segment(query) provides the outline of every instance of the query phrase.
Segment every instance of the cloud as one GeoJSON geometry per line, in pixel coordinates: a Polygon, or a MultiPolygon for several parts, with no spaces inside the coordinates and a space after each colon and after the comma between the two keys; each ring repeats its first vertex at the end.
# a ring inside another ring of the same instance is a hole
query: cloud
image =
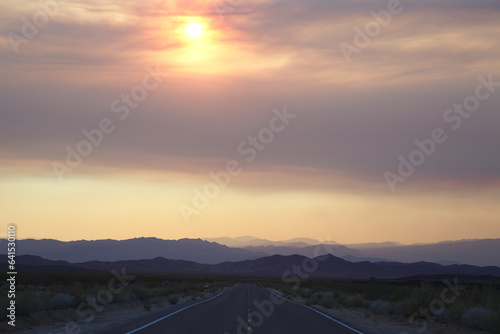
{"type": "Polygon", "coordinates": [[[410,243],[499,234],[495,223],[500,164],[498,155],[500,87],[469,116],[464,116],[456,131],[444,117],[448,110],[476,93],[480,75],[500,82],[498,36],[499,1],[447,0],[401,1],[404,10],[396,16],[347,62],[339,44],[355,44],[355,28],[363,29],[375,19],[370,12],[385,10],[389,1],[295,0],[232,1],[221,13],[221,1],[102,1],[68,2],[15,53],[7,36],[10,32],[21,33],[24,18],[31,20],[41,7],[36,0],[13,4],[0,3],[0,77],[0,183],[5,220],[16,221],[34,237],[57,237],[67,240],[78,238],[129,237],[136,235],[195,237],[226,232],[233,235],[273,233],[270,239],[336,233],[335,239],[356,242],[393,239],[410,243]],[[187,227],[183,222],[177,205],[193,201],[193,191],[213,181],[209,173],[222,171],[229,159],[240,161],[244,171],[187,227]],[[65,163],[68,147],[75,149],[86,138],[81,131],[96,129],[103,118],[109,118],[116,128],[60,183],[51,168],[54,161],[65,163]],[[442,128],[448,137],[392,194],[383,175],[386,171],[397,172],[401,156],[408,160],[420,141],[430,137],[434,128],[442,128]],[[237,147],[269,126],[273,108],[284,108],[297,117],[249,162],[237,147]],[[165,77],[123,120],[111,105],[143,84],[147,66],[160,68],[165,77]],[[193,20],[205,26],[204,37],[195,41],[185,38],[184,26],[193,20]],[[67,222],[77,227],[68,232],[67,222]]]}
{"type": "MultiPolygon", "coordinates": [[[[414,140],[426,138],[435,127],[444,127],[443,112],[473,92],[478,76],[493,73],[496,79],[500,52],[496,46],[498,3],[490,1],[428,1],[404,3],[405,9],[348,65],[339,47],[340,42],[353,43],[355,25],[361,27],[372,19],[369,11],[386,9],[387,1],[282,1],[240,2],[221,22],[215,21],[214,8],[200,2],[189,5],[177,2],[154,1],[141,3],[108,1],[67,4],[17,56],[4,41],[1,47],[2,75],[11,81],[2,83],[0,147],[5,157],[47,162],[64,158],[66,145],[76,145],[82,138],[81,130],[95,127],[101,118],[110,117],[117,122],[117,130],[85,161],[86,165],[160,170],[200,175],[224,160],[239,158],[236,148],[239,143],[266,125],[272,108],[285,105],[300,117],[255,160],[256,171],[283,165],[291,171],[305,168],[340,175],[349,175],[348,179],[384,183],[383,171],[396,169],[399,155],[409,154],[415,147],[414,140]],[[142,80],[145,66],[159,64],[171,74],[162,86],[153,92],[127,122],[119,122],[110,109],[111,102],[142,80]],[[199,62],[186,60],[194,51],[173,32],[185,17],[202,14],[214,30],[211,44],[203,51],[199,62]]],[[[497,180],[500,162],[492,144],[500,139],[495,128],[500,116],[496,113],[500,95],[496,94],[484,103],[459,131],[449,133],[451,138],[418,171],[419,177],[430,182],[445,178],[459,183],[476,182],[479,177],[497,180]]],[[[33,4],[23,12],[18,9],[0,27],[4,33],[20,28],[20,17],[30,15],[37,7],[33,4]]]]}

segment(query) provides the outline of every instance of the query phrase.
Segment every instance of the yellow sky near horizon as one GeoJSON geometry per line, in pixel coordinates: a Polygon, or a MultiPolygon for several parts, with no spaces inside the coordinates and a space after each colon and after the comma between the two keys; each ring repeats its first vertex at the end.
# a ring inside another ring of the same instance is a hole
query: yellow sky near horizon
{"type": "MultiPolygon", "coordinates": [[[[53,179],[0,182],[0,186],[10,196],[0,196],[2,212],[6,222],[17,224],[17,238],[51,238],[65,241],[85,239],[126,239],[144,236],[171,239],[250,235],[275,240],[303,237],[347,243],[397,241],[402,243],[435,242],[468,238],[485,238],[494,237],[491,232],[498,228],[497,217],[490,214],[497,210],[497,201],[491,199],[499,195],[488,191],[479,192],[470,197],[459,194],[437,194],[433,196],[411,195],[400,198],[391,195],[382,197],[378,194],[363,195],[345,192],[308,192],[301,189],[250,194],[235,186],[223,191],[198,215],[193,215],[189,223],[183,220],[178,208],[179,203],[190,204],[191,199],[181,181],[146,182],[125,180],[93,180],[83,179],[67,181],[63,186],[53,179]],[[469,220],[463,218],[474,217],[473,231],[469,220]],[[179,193],[187,193],[180,202],[179,193]],[[415,211],[416,206],[423,210],[415,211]]],[[[203,184],[193,186],[201,189],[203,184]]]]}

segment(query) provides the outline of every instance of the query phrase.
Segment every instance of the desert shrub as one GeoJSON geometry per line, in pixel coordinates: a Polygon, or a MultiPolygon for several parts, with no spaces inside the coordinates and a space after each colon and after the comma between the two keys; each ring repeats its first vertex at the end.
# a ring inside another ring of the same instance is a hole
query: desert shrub
{"type": "Polygon", "coordinates": [[[420,306],[420,304],[418,300],[412,297],[410,297],[406,299],[398,302],[394,304],[394,312],[405,317],[409,316],[415,312],[417,312],[420,306]]]}
{"type": "Polygon", "coordinates": [[[306,305],[310,306],[313,305],[320,305],[321,300],[320,299],[317,293],[313,294],[312,293],[311,297],[306,300],[306,305]]]}
{"type": "Polygon", "coordinates": [[[345,296],[342,292],[338,291],[333,291],[332,294],[333,299],[340,303],[341,302],[343,302],[345,298],[345,296]]]}
{"type": "Polygon", "coordinates": [[[462,317],[462,322],[467,326],[474,329],[492,330],[496,329],[494,323],[496,322],[498,327],[500,327],[498,320],[491,311],[482,307],[474,307],[465,311],[462,317]]]}
{"type": "Polygon", "coordinates": [[[312,298],[308,298],[305,302],[305,303],[307,306],[311,306],[317,304],[318,301],[317,300],[312,298]]]}
{"type": "Polygon", "coordinates": [[[132,285],[131,285],[130,289],[132,297],[133,296],[135,296],[134,300],[135,299],[143,301],[146,301],[150,296],[150,294],[147,288],[141,283],[137,283],[132,285]]]}
{"type": "Polygon", "coordinates": [[[410,294],[406,298],[395,303],[394,308],[396,313],[406,317],[416,312],[421,308],[427,309],[431,302],[436,299],[439,299],[439,294],[436,295],[437,290],[434,289],[428,285],[422,284],[420,288],[412,289],[410,294]]]}
{"type": "Polygon", "coordinates": [[[393,307],[391,303],[382,301],[383,300],[377,300],[370,303],[369,310],[376,314],[383,314],[388,315],[392,313],[393,311],[393,307]]]}
{"type": "Polygon", "coordinates": [[[389,300],[396,303],[402,301],[403,301],[409,297],[409,291],[404,289],[396,289],[390,293],[390,295],[389,300]]]}
{"type": "Polygon", "coordinates": [[[329,309],[333,308],[334,304],[333,299],[329,298],[323,298],[320,302],[320,304],[321,306],[329,309]]]}
{"type": "Polygon", "coordinates": [[[41,326],[51,324],[51,320],[50,315],[47,311],[39,311],[34,313],[28,318],[31,325],[37,326],[41,326]]]}
{"type": "Polygon", "coordinates": [[[279,289],[286,298],[293,298],[294,295],[295,297],[295,292],[286,286],[279,289]]]}
{"type": "Polygon", "coordinates": [[[149,300],[149,302],[153,305],[157,305],[155,306],[161,307],[163,306],[163,302],[161,298],[159,297],[154,297],[149,300]]]}
{"type": "Polygon", "coordinates": [[[129,302],[137,298],[136,297],[136,296],[132,294],[131,294],[120,293],[113,296],[113,300],[118,303],[122,303],[129,302]]]}
{"type": "Polygon", "coordinates": [[[489,317],[483,320],[481,324],[483,329],[486,331],[497,334],[500,334],[500,312],[495,313],[491,312],[489,317]]]}
{"type": "Polygon", "coordinates": [[[453,303],[447,306],[444,311],[440,314],[437,315],[436,320],[442,323],[460,323],[462,319],[462,316],[466,310],[466,307],[464,303],[459,300],[458,300],[453,303]]]}
{"type": "Polygon", "coordinates": [[[334,293],[333,296],[334,300],[339,304],[341,305],[345,305],[345,303],[346,295],[340,292],[338,293],[334,293]]]}
{"type": "Polygon", "coordinates": [[[50,299],[49,306],[50,304],[51,309],[56,310],[58,310],[73,307],[75,303],[75,299],[72,295],[66,294],[58,294],[50,299]]]}
{"type": "Polygon", "coordinates": [[[302,297],[307,299],[308,298],[311,296],[312,292],[312,290],[308,288],[304,288],[306,289],[302,289],[301,294],[302,297]]]}
{"type": "Polygon", "coordinates": [[[352,296],[347,296],[344,301],[345,305],[349,307],[366,307],[368,304],[361,295],[356,295],[352,296]]]}
{"type": "Polygon", "coordinates": [[[171,296],[168,300],[170,304],[174,305],[178,303],[178,297],[176,296],[171,296]]]}
{"type": "Polygon", "coordinates": [[[48,305],[48,301],[43,299],[42,297],[33,292],[29,291],[25,291],[20,293],[18,298],[17,296],[16,306],[16,310],[18,315],[29,315],[35,312],[39,311],[46,310],[48,305]]]}

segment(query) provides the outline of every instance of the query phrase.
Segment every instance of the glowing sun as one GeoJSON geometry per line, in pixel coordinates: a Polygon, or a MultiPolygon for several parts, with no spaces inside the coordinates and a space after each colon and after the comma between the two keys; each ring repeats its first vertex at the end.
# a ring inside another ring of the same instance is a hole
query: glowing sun
{"type": "Polygon", "coordinates": [[[195,23],[191,23],[186,26],[185,32],[189,37],[193,39],[197,39],[201,37],[203,33],[203,27],[201,24],[195,23]]]}

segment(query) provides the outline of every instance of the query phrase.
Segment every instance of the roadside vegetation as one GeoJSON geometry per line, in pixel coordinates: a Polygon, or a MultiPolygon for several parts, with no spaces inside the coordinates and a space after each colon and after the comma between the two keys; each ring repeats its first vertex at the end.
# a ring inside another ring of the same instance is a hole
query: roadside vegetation
{"type": "MultiPolygon", "coordinates": [[[[143,312],[147,312],[170,305],[182,304],[203,299],[227,287],[233,286],[237,283],[252,283],[276,291],[286,298],[314,307],[322,307],[326,309],[350,309],[360,311],[365,317],[376,319],[384,317],[406,324],[418,325],[425,320],[440,324],[451,324],[495,334],[500,334],[500,278],[457,278],[453,277],[412,279],[386,280],[308,279],[300,281],[299,285],[286,284],[278,278],[253,278],[209,276],[211,277],[152,275],[138,275],[117,293],[99,293],[109,290],[110,279],[114,276],[108,273],[75,274],[63,273],[55,274],[25,273],[19,276],[16,294],[16,305],[17,329],[30,328],[62,322],[89,320],[89,312],[82,318],[82,313],[77,311],[82,304],[80,311],[90,310],[89,298],[102,307],[95,315],[123,308],[134,307],[143,312]]],[[[0,282],[0,316],[6,320],[7,296],[7,282],[0,282]]],[[[4,321],[0,326],[0,332],[10,329],[4,321]]]]}
{"type": "Polygon", "coordinates": [[[481,279],[462,279],[454,277],[437,279],[389,280],[378,280],[374,279],[366,280],[303,280],[298,288],[278,282],[272,283],[268,282],[266,286],[279,292],[285,297],[305,304],[309,306],[320,306],[327,309],[348,308],[363,310],[365,317],[387,316],[398,321],[418,326],[427,321],[438,323],[464,326],[470,329],[480,330],[491,333],[500,333],[500,280],[491,278],[481,279]]]}
{"type": "MultiPolygon", "coordinates": [[[[226,287],[234,285],[232,281],[203,277],[188,278],[179,276],[149,275],[138,275],[125,286],[121,287],[115,279],[114,283],[117,293],[110,293],[110,280],[114,277],[110,274],[71,274],[67,273],[61,274],[24,273],[18,276],[19,280],[16,287],[16,328],[31,328],[61,322],[77,321],[84,319],[91,319],[93,314],[103,313],[120,308],[141,306],[143,310],[148,311],[160,307],[200,300],[226,287]],[[96,307],[91,306],[92,302],[96,303],[96,307]]],[[[6,319],[6,309],[8,305],[6,282],[0,282],[0,317],[6,319]]],[[[0,332],[12,329],[5,323],[0,323],[0,332]]]]}

